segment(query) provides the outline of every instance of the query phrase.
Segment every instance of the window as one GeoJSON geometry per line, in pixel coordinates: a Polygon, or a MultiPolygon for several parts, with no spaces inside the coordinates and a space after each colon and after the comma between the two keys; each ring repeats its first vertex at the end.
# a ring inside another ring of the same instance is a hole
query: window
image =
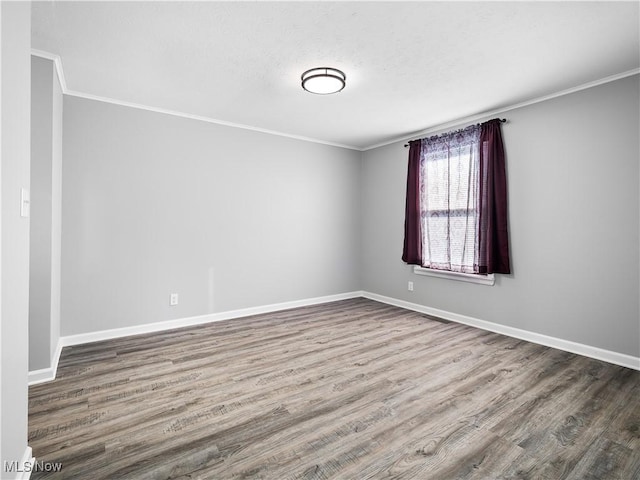
{"type": "Polygon", "coordinates": [[[435,271],[453,272],[467,276],[497,273],[510,273],[507,224],[506,183],[504,155],[499,118],[488,122],[438,136],[410,142],[403,260],[407,263],[435,271]]]}
{"type": "Polygon", "coordinates": [[[477,210],[479,155],[479,128],[474,126],[468,129],[422,142],[421,149],[420,182],[420,204],[422,228],[422,266],[429,268],[464,273],[479,273],[474,263],[476,257],[477,237],[479,216],[477,210]]]}

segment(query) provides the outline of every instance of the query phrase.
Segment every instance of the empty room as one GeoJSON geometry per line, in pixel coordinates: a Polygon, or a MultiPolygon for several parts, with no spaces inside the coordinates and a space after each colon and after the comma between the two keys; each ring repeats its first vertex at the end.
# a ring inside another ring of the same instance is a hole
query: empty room
{"type": "Polygon", "coordinates": [[[639,2],[346,2],[156,2],[0,2],[0,357],[0,479],[419,479],[640,479],[640,6],[639,2]]]}

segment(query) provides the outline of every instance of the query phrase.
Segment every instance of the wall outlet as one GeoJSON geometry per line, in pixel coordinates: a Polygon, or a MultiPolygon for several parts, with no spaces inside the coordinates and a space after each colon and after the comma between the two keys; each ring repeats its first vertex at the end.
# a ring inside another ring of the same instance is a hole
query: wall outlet
{"type": "Polygon", "coordinates": [[[173,306],[178,305],[178,294],[176,293],[172,293],[170,296],[170,306],[173,306]]]}
{"type": "Polygon", "coordinates": [[[412,281],[409,281],[408,284],[407,289],[408,287],[408,291],[414,291],[414,285],[412,281]]]}

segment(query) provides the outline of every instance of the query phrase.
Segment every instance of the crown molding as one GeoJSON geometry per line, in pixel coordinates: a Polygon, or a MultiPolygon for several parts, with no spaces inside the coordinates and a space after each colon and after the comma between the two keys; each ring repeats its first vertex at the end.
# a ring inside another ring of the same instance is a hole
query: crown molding
{"type": "Polygon", "coordinates": [[[168,109],[119,100],[117,99],[90,94],[69,89],[67,86],[60,56],[52,53],[35,49],[31,49],[32,56],[40,57],[53,61],[57,72],[63,94],[67,95],[121,106],[138,109],[205,122],[229,127],[236,128],[293,139],[313,143],[353,150],[358,151],[364,151],[360,147],[317,139],[253,126],[226,121],[209,117],[191,114],[168,109]]]}
{"type": "Polygon", "coordinates": [[[497,116],[510,111],[574,93],[618,80],[635,75],[640,74],[640,67],[617,74],[612,75],[590,82],[544,96],[538,97],[505,107],[475,114],[433,126],[426,129],[369,146],[362,149],[362,151],[366,151],[385,146],[399,142],[404,142],[430,135],[431,134],[455,128],[465,123],[473,123],[479,120],[489,117],[497,116]]]}
{"type": "Polygon", "coordinates": [[[44,51],[35,49],[31,49],[31,55],[53,61],[56,71],[61,88],[64,95],[68,90],[60,56],[44,51]]]}
{"type": "Polygon", "coordinates": [[[505,107],[479,113],[440,124],[389,140],[364,147],[360,147],[291,134],[233,122],[161,108],[70,90],[67,86],[60,55],[36,49],[31,49],[32,55],[53,61],[56,69],[63,94],[102,102],[200,121],[272,135],[313,143],[342,148],[363,152],[399,142],[404,142],[434,133],[456,127],[464,123],[472,123],[481,119],[502,114],[512,110],[517,109],[567,95],[608,83],[634,75],[640,74],[640,67],[630,70],[547,95],[538,97],[505,107]]]}

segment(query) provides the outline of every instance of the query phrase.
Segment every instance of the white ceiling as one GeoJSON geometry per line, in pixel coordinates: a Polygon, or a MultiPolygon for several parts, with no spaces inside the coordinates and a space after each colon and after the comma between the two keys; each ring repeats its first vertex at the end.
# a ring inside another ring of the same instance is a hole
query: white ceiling
{"type": "Polygon", "coordinates": [[[54,2],[34,2],[32,10],[32,48],[60,56],[69,93],[96,96],[205,118],[364,150],[453,120],[502,109],[611,76],[638,69],[640,65],[639,2],[179,2],[54,2]],[[348,85],[341,93],[329,96],[311,95],[300,88],[300,73],[314,66],[331,66],[345,71],[348,85]]]}

